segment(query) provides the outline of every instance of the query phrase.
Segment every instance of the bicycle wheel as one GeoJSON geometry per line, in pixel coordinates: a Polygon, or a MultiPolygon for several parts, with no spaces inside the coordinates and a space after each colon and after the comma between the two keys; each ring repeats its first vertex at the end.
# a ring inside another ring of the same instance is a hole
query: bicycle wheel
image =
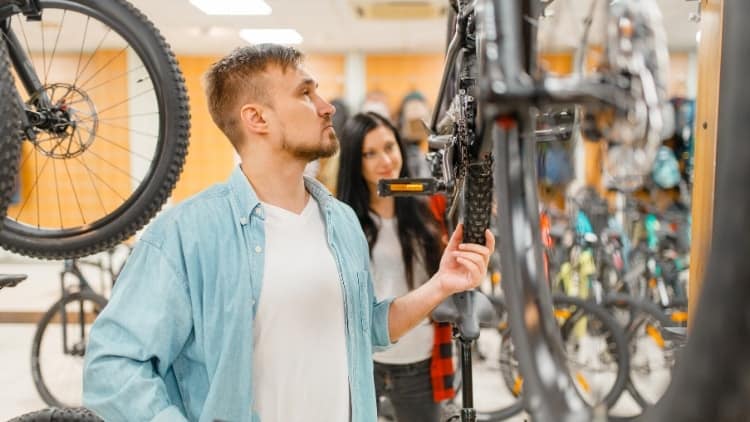
{"type": "Polygon", "coordinates": [[[20,160],[20,204],[9,209],[0,238],[0,245],[15,252],[35,257],[54,259],[84,256],[111,247],[132,235],[152,218],[167,199],[179,176],[187,151],[189,132],[189,112],[184,80],[173,54],[155,26],[125,0],[40,0],[41,20],[27,19],[20,14],[0,16],[9,28],[4,36],[19,84],[24,87],[23,97],[29,119],[20,160]]]}
{"type": "Polygon", "coordinates": [[[64,297],[57,302],[47,311],[39,322],[34,336],[31,353],[31,363],[32,375],[36,389],[46,404],[56,407],[76,407],[82,405],[82,393],[83,363],[89,332],[95,318],[107,304],[106,298],[93,292],[77,292],[64,297]]]}
{"type": "Polygon", "coordinates": [[[652,406],[662,397],[671,380],[672,370],[676,362],[679,352],[685,344],[687,340],[680,322],[675,321],[659,309],[657,305],[648,301],[621,294],[607,295],[604,303],[607,308],[623,326],[627,336],[630,355],[630,372],[627,383],[626,389],[632,401],[627,401],[618,406],[613,413],[619,416],[636,417],[652,406]]]}
{"type": "MultiPolygon", "coordinates": [[[[569,370],[578,390],[590,406],[602,404],[609,408],[615,405],[627,384],[629,373],[629,361],[628,342],[625,334],[616,321],[603,309],[593,303],[577,298],[557,295],[553,298],[556,317],[560,327],[569,370]]],[[[523,391],[523,379],[520,372],[510,331],[506,330],[502,335],[500,358],[500,364],[503,380],[510,393],[519,398],[523,391]]]]}
{"type": "Polygon", "coordinates": [[[14,90],[13,83],[13,78],[9,71],[10,63],[5,46],[0,41],[0,92],[7,98],[0,103],[0,219],[4,218],[16,186],[16,180],[18,161],[20,150],[19,134],[20,124],[20,107],[13,99],[13,95],[8,95],[14,90]]]}
{"type": "Polygon", "coordinates": [[[25,414],[12,419],[7,422],[102,422],[104,421],[88,409],[82,408],[66,408],[62,409],[50,408],[25,414]]]}

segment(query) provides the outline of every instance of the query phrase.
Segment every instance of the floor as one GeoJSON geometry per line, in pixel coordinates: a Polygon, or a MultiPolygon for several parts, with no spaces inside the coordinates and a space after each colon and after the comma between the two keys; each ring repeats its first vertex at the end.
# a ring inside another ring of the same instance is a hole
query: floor
{"type": "MultiPolygon", "coordinates": [[[[0,328],[0,390],[0,421],[4,421],[18,415],[45,407],[33,384],[30,368],[30,354],[32,339],[36,328],[34,324],[1,323],[0,328]]],[[[28,279],[17,287],[0,291],[0,313],[6,312],[45,311],[59,296],[59,273],[62,268],[61,262],[47,262],[31,261],[0,253],[0,271],[7,273],[25,273],[29,275],[28,279]]],[[[500,338],[494,330],[484,330],[479,342],[479,350],[486,356],[485,360],[476,362],[474,375],[475,395],[475,405],[478,410],[498,408],[502,405],[511,403],[513,399],[501,379],[498,360],[500,338]]],[[[76,374],[80,373],[81,365],[61,356],[59,361],[51,364],[63,366],[67,377],[74,379],[79,378],[76,374]]],[[[626,393],[620,400],[614,410],[619,414],[631,414],[638,408],[626,393]]],[[[79,381],[66,381],[67,392],[74,397],[79,395],[80,387],[79,381]]],[[[667,378],[655,381],[648,387],[654,395],[659,394],[668,380],[667,378]]],[[[96,270],[83,270],[96,281],[98,276],[96,270]]],[[[523,414],[510,421],[519,422],[527,420],[523,414]]],[[[95,288],[100,287],[95,282],[95,288]]]]}

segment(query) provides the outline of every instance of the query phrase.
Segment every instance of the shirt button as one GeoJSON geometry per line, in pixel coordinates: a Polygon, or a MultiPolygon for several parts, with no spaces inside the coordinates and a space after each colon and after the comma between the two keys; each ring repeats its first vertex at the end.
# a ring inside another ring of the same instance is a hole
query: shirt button
{"type": "Polygon", "coordinates": [[[240,222],[242,225],[246,225],[247,223],[247,219],[246,217],[242,217],[240,218],[240,222]]]}
{"type": "Polygon", "coordinates": [[[257,253],[261,253],[262,249],[260,246],[256,246],[255,248],[255,252],[257,253]]]}
{"type": "Polygon", "coordinates": [[[257,216],[262,217],[263,213],[262,209],[260,208],[256,208],[255,213],[257,216]]]}

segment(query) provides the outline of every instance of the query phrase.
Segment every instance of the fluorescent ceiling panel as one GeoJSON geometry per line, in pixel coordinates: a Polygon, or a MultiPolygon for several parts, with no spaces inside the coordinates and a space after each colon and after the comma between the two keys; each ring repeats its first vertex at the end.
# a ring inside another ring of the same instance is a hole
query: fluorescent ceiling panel
{"type": "Polygon", "coordinates": [[[272,11],[271,7],[262,0],[190,0],[190,3],[208,15],[270,15],[272,11]]]}

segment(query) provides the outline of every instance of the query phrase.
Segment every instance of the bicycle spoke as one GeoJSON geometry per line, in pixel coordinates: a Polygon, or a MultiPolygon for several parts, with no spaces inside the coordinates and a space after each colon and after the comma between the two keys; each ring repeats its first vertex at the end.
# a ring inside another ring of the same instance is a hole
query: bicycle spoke
{"type": "Polygon", "coordinates": [[[84,82],[80,84],[81,88],[85,87],[87,83],[88,83],[110,64],[124,53],[129,47],[129,45],[128,45],[117,53],[114,57],[111,58],[103,65],[92,75],[84,82]]]}
{"type": "MultiPolygon", "coordinates": [[[[35,168],[38,170],[35,172],[37,176],[31,188],[26,197],[22,203],[16,215],[15,219],[18,220],[21,214],[25,208],[32,194],[36,189],[37,185],[39,181],[38,173],[39,175],[38,167],[38,163],[37,156],[38,155],[34,154],[35,168]]],[[[43,172],[49,160],[48,156],[43,165],[41,171],[43,172]]],[[[39,209],[37,205],[37,223],[38,225],[39,219],[39,209]]],[[[37,191],[37,204],[38,206],[38,189],[37,191]]]]}
{"type": "Polygon", "coordinates": [[[81,122],[88,121],[95,119],[99,122],[110,121],[122,120],[129,119],[135,117],[144,117],[158,115],[160,112],[154,112],[138,113],[122,116],[103,118],[99,118],[95,116],[85,113],[80,112],[78,113],[90,116],[86,119],[81,119],[77,121],[81,122]]]}
{"type": "Polygon", "coordinates": [[[131,156],[135,156],[149,162],[153,161],[154,157],[147,157],[128,148],[115,141],[109,139],[101,135],[95,134],[91,131],[87,130],[88,133],[93,136],[119,148],[131,154],[131,156]]]}
{"type": "Polygon", "coordinates": [[[58,178],[56,168],[56,163],[57,162],[53,161],[53,172],[55,184],[55,188],[58,207],[58,212],[60,227],[61,231],[63,229],[63,225],[62,208],[60,198],[60,193],[58,183],[58,178]]]}
{"type": "Polygon", "coordinates": [[[79,52],[78,63],[77,63],[75,75],[79,75],[80,66],[82,61],[83,55],[83,51],[87,34],[88,26],[90,21],[90,17],[88,15],[86,18],[86,22],[83,33],[81,42],[81,46],[79,52]]]}
{"type": "Polygon", "coordinates": [[[115,164],[89,149],[88,152],[113,168],[119,171],[140,185],[142,182],[142,180],[140,180],[131,175],[128,171],[121,168],[116,165],[115,164]]]}
{"type": "Polygon", "coordinates": [[[25,156],[21,161],[20,165],[19,166],[19,174],[21,173],[24,166],[26,162],[36,150],[35,149],[33,145],[28,150],[25,156]]]}
{"type": "Polygon", "coordinates": [[[86,164],[81,157],[77,157],[77,158],[81,163],[89,172],[91,174],[95,177],[106,186],[122,199],[123,203],[126,199],[122,197],[116,189],[115,189],[110,185],[95,172],[90,169],[86,164]]]}
{"type": "Polygon", "coordinates": [[[68,10],[63,10],[62,18],[59,24],[55,42],[50,59],[49,65],[46,69],[44,79],[46,81],[48,77],[54,58],[59,41],[62,28],[64,24],[65,17],[68,10]]]}
{"type": "Polygon", "coordinates": [[[134,156],[146,161],[150,162],[154,161],[154,157],[147,157],[138,152],[136,152],[130,149],[125,147],[114,141],[112,141],[98,134],[97,137],[104,141],[117,147],[131,154],[131,157],[134,156]]]}
{"type": "Polygon", "coordinates": [[[104,213],[105,216],[106,215],[110,212],[108,212],[103,200],[99,191],[96,187],[96,185],[92,176],[91,172],[87,172],[88,176],[92,186],[93,187],[100,204],[104,213]]]}
{"type": "Polygon", "coordinates": [[[79,212],[84,223],[84,224],[88,224],[86,222],[85,216],[84,216],[81,203],[73,182],[73,179],[71,175],[67,160],[64,162],[69,181],[70,181],[71,187],[73,191],[74,197],[78,206],[79,212]]]}
{"type": "Polygon", "coordinates": [[[102,114],[127,102],[133,99],[154,91],[154,87],[150,89],[134,95],[118,103],[109,106],[104,108],[97,113],[102,114]]]}
{"type": "Polygon", "coordinates": [[[139,130],[133,129],[126,127],[109,123],[101,123],[106,126],[123,130],[132,133],[144,136],[151,138],[156,138],[159,136],[158,135],[147,133],[139,130]]]}
{"type": "Polygon", "coordinates": [[[93,53],[90,55],[85,65],[76,76],[72,84],[73,86],[77,85],[79,79],[83,74],[95,56],[98,52],[106,38],[112,30],[108,27],[103,37],[102,37],[93,53]]]}
{"type": "MultiPolygon", "coordinates": [[[[95,87],[86,88],[86,92],[91,92],[104,85],[128,75],[138,70],[145,68],[144,64],[137,67],[122,73],[112,78],[102,82],[94,86],[95,87]]],[[[83,84],[79,87],[81,88],[85,87],[85,84],[83,84]]]]}
{"type": "MultiPolygon", "coordinates": [[[[18,23],[18,27],[20,27],[24,40],[26,48],[27,54],[27,56],[31,62],[31,60],[32,56],[30,47],[27,36],[25,32],[25,27],[22,22],[21,19],[20,15],[16,15],[16,16],[18,23]]],[[[33,67],[33,63],[32,61],[32,65],[33,67]]],[[[34,71],[36,70],[35,68],[34,71]]]]}

